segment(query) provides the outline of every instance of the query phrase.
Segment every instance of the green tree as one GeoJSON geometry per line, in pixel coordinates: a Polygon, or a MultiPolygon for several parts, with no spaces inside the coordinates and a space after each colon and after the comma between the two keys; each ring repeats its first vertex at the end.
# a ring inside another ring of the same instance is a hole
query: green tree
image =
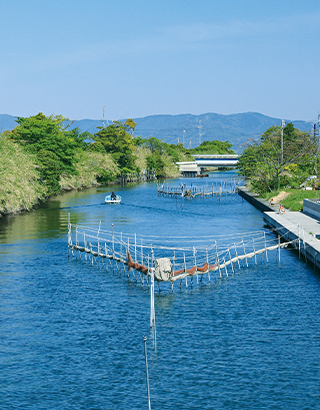
{"type": "Polygon", "coordinates": [[[223,141],[216,140],[212,140],[214,141],[206,141],[202,142],[199,146],[193,149],[189,150],[191,154],[235,154],[235,152],[231,149],[232,145],[227,141],[221,142],[223,141]]]}
{"type": "Polygon", "coordinates": [[[77,173],[76,166],[77,159],[75,155],[86,147],[85,139],[89,137],[89,133],[80,133],[79,129],[68,130],[68,126],[64,128],[64,124],[67,119],[61,116],[52,116],[46,117],[43,113],[38,114],[27,118],[18,117],[17,121],[18,125],[11,133],[11,138],[25,147],[31,153],[36,155],[39,163],[41,177],[43,181],[48,187],[48,194],[54,193],[59,191],[58,187],[61,174],[71,175],[77,173]]]}
{"type": "Polygon", "coordinates": [[[278,189],[283,185],[287,184],[291,181],[298,181],[300,177],[304,179],[306,172],[312,173],[315,166],[315,161],[317,150],[317,145],[315,140],[310,134],[294,128],[290,122],[283,130],[283,153],[281,150],[281,127],[274,126],[265,131],[258,142],[250,139],[238,161],[238,167],[241,173],[251,184],[257,192],[264,192],[278,189]],[[294,176],[291,169],[295,169],[294,176]]]}
{"type": "Polygon", "coordinates": [[[134,131],[137,124],[132,120],[134,119],[127,119],[124,124],[127,128],[128,129],[131,131],[131,135],[133,131],[134,131]]]}
{"type": "Polygon", "coordinates": [[[103,147],[106,152],[111,154],[113,158],[118,164],[122,172],[136,172],[134,151],[135,147],[132,137],[128,132],[130,128],[129,126],[124,124],[119,121],[115,121],[107,127],[100,127],[98,132],[94,136],[94,142],[90,148],[91,150],[101,152],[101,147],[103,147]]]}
{"type": "Polygon", "coordinates": [[[165,165],[165,163],[162,158],[160,153],[158,151],[154,151],[151,155],[147,157],[147,163],[148,167],[150,170],[154,170],[156,177],[161,178],[161,177],[165,177],[164,169],[165,165]]]}

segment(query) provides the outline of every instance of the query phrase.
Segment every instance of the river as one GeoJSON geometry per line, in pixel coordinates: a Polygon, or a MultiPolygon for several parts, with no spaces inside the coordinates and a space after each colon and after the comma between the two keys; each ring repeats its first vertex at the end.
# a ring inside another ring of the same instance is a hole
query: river
{"type": "MultiPolygon", "coordinates": [[[[0,387],[0,409],[148,409],[143,335],[147,336],[147,345],[151,402],[152,409],[320,409],[320,276],[291,249],[281,250],[281,260],[277,261],[276,252],[269,252],[269,262],[263,259],[227,276],[186,285],[164,286],[155,296],[156,333],[149,327],[150,295],[148,287],[115,271],[68,256],[67,241],[68,213],[72,222],[94,227],[110,228],[113,223],[117,231],[159,236],[231,236],[262,230],[269,237],[275,235],[264,226],[262,213],[237,195],[227,195],[184,201],[157,195],[156,183],[143,183],[134,185],[112,187],[122,198],[122,205],[111,206],[104,204],[104,197],[112,188],[102,187],[67,193],[54,197],[31,212],[3,218],[0,222],[0,318],[1,322],[0,387]]],[[[191,183],[210,186],[213,182],[233,178],[235,172],[210,173],[209,178],[166,181],[172,186],[191,183]]]]}

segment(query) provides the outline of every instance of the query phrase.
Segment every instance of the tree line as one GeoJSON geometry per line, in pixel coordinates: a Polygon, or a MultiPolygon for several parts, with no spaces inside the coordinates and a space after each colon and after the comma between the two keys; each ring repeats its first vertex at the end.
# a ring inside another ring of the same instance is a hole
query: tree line
{"type": "Polygon", "coordinates": [[[154,137],[144,139],[134,135],[136,124],[131,118],[125,121],[115,121],[105,126],[97,127],[97,133],[81,132],[79,128],[71,128],[72,122],[62,116],[46,116],[42,113],[33,116],[16,118],[17,126],[11,131],[6,131],[1,134],[0,143],[0,173],[9,177],[8,184],[2,184],[0,191],[0,212],[11,212],[7,207],[9,197],[22,197],[14,208],[28,209],[35,202],[65,189],[75,189],[96,184],[105,184],[116,180],[121,174],[132,174],[136,175],[151,171],[158,178],[171,177],[178,177],[179,173],[175,162],[192,160],[191,155],[196,152],[211,153],[233,153],[230,143],[217,141],[205,142],[195,149],[187,149],[181,144],[168,144],[154,137]],[[29,194],[16,194],[11,181],[18,185],[18,180],[13,178],[13,174],[18,175],[23,168],[29,170],[18,178],[24,181],[20,188],[30,186],[29,194]]]}

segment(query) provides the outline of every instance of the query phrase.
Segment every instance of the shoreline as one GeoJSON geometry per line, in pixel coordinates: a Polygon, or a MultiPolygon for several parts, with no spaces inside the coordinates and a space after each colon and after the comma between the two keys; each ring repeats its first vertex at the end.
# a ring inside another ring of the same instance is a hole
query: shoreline
{"type": "Polygon", "coordinates": [[[297,241],[293,244],[293,248],[299,253],[299,259],[302,255],[307,263],[308,261],[314,268],[320,269],[320,241],[318,237],[320,238],[320,224],[318,219],[299,211],[298,212],[290,211],[286,209],[284,213],[279,214],[279,203],[272,207],[267,200],[259,198],[259,196],[250,192],[247,187],[238,187],[237,193],[264,214],[263,218],[266,225],[279,237],[279,241],[282,237],[285,241],[297,241]]]}

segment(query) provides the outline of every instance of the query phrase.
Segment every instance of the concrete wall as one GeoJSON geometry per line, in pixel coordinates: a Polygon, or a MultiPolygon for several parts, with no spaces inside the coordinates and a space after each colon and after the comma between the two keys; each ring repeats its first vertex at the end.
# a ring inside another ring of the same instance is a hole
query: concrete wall
{"type": "Polygon", "coordinates": [[[276,211],[279,209],[275,207],[271,207],[268,202],[262,199],[260,199],[258,195],[251,192],[245,187],[238,187],[237,190],[238,194],[251,204],[261,211],[263,212],[270,211],[276,211]]]}
{"type": "Polygon", "coordinates": [[[303,213],[304,213],[312,217],[316,218],[320,220],[320,200],[318,199],[304,199],[303,202],[303,213]]]}

